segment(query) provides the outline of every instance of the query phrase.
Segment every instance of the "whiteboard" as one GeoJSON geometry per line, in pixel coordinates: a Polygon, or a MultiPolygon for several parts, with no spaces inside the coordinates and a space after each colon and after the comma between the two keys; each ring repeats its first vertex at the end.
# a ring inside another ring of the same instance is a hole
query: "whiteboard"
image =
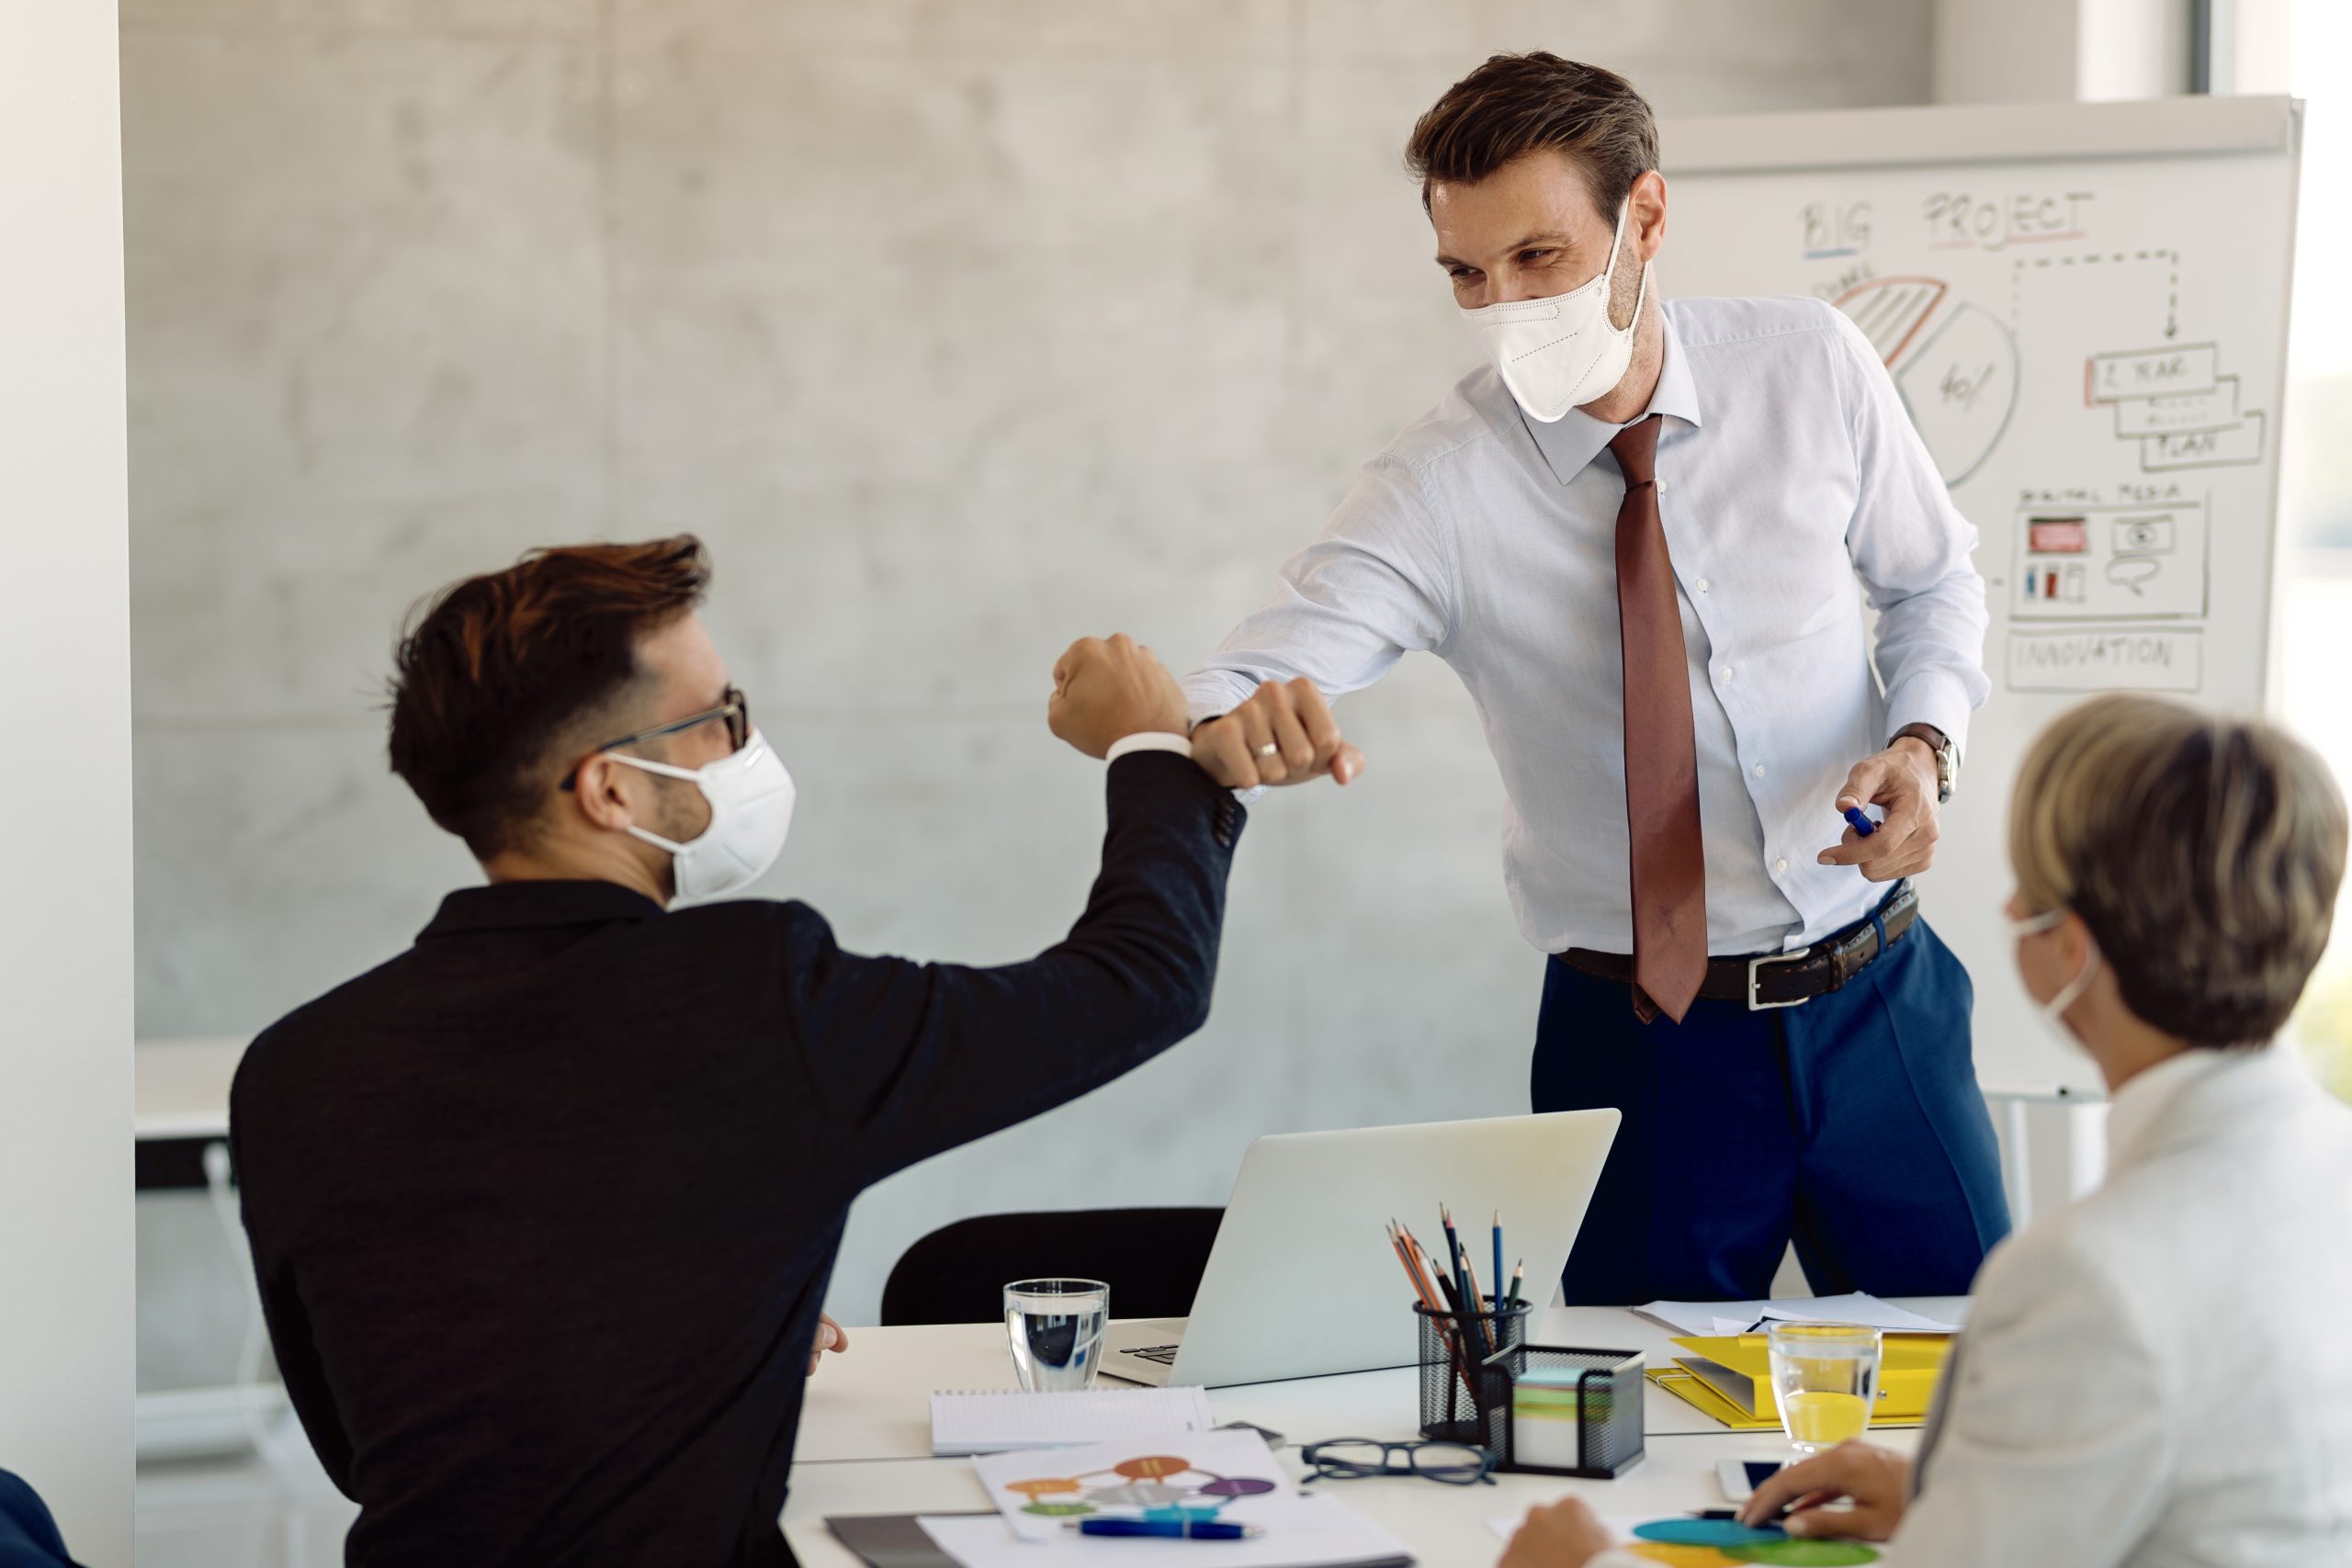
{"type": "Polygon", "coordinates": [[[1663,127],[1669,227],[1656,275],[1665,295],[1808,295],[1831,301],[1856,321],[1880,354],[1958,506],[1977,527],[1990,615],[1985,666],[1994,690],[1973,720],[1936,867],[1920,881],[1924,911],[1974,976],[1976,1066],[1987,1086],[2098,1086],[2091,1065],[2041,1026],[2017,981],[2000,907],[2011,889],[2006,853],[2007,801],[2025,747],[2046,721],[2090,692],[2123,688],[2171,693],[2234,711],[2259,712],[2265,694],[2301,104],[2268,96],[2041,106],[1978,106],[1685,120],[1663,127]]]}

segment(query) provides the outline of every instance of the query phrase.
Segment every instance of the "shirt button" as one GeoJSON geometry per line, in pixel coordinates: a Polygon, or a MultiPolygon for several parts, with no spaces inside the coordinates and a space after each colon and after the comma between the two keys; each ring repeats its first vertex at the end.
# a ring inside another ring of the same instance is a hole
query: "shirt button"
{"type": "Polygon", "coordinates": [[[1696,581],[1695,585],[1697,592],[1703,594],[1709,592],[1711,582],[1705,578],[1701,578],[1696,581]]]}
{"type": "Polygon", "coordinates": [[[1734,675],[1734,669],[1727,665],[1721,668],[1720,673],[1723,680],[1728,682],[1732,680],[1734,675]]]}
{"type": "Polygon", "coordinates": [[[1790,863],[1784,858],[1775,860],[1774,868],[1776,874],[1786,874],[1790,863]]]}
{"type": "Polygon", "coordinates": [[[1753,770],[1754,776],[1760,778],[1764,777],[1766,773],[1766,765],[1759,762],[1754,765],[1753,770]]]}

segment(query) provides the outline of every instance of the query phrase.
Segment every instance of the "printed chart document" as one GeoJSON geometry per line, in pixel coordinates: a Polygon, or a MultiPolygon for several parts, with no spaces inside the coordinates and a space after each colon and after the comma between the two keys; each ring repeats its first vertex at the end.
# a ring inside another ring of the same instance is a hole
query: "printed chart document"
{"type": "Polygon", "coordinates": [[[1278,1504],[1260,1504],[1259,1519],[1270,1527],[1267,1536],[1235,1541],[1182,1540],[1083,1537],[1074,1530],[1046,1542],[1023,1541],[1000,1519],[980,1516],[922,1517],[919,1522],[936,1545],[963,1568],[1080,1568],[1089,1564],[1107,1568],[1408,1568],[1415,1559],[1395,1536],[1329,1497],[1301,1497],[1294,1494],[1278,1504]],[[1183,1553],[1181,1565],[1170,1561],[1175,1552],[1183,1553]]]}
{"type": "Polygon", "coordinates": [[[1959,1332],[1960,1325],[1931,1319],[1865,1293],[1856,1292],[1838,1296],[1736,1302],[1689,1302],[1656,1301],[1634,1309],[1637,1315],[1684,1336],[1724,1337],[1753,1332],[1766,1321],[1853,1324],[1902,1333],[1951,1334],[1959,1332]]]}
{"type": "Polygon", "coordinates": [[[974,1460],[975,1472],[1000,1510],[998,1517],[925,1517],[921,1524],[935,1543],[966,1568],[1005,1568],[1017,1564],[1139,1562],[1185,1568],[1362,1568],[1410,1562],[1410,1553],[1393,1535],[1329,1497],[1299,1495],[1261,1436],[1252,1431],[1212,1431],[1039,1452],[1006,1453],[974,1460]],[[1257,1526],[1262,1535],[1227,1541],[1086,1537],[1072,1527],[1088,1518],[1187,1517],[1257,1526]],[[1170,1551],[1182,1553],[1184,1564],[1170,1564],[1170,1551]]]}
{"type": "Polygon", "coordinates": [[[1181,1387],[1128,1391],[1084,1391],[1034,1393],[1008,1391],[969,1393],[942,1391],[931,1395],[932,1447],[935,1458],[1035,1450],[1173,1433],[1206,1432],[1216,1425],[1203,1388],[1181,1387]]]}

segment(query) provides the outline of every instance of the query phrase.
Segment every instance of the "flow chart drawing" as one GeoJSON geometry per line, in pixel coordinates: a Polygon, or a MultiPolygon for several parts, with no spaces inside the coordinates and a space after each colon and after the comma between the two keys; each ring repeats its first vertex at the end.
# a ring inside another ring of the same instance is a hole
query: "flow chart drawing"
{"type": "Polygon", "coordinates": [[[2267,422],[2264,411],[2240,412],[2240,378],[2221,374],[2219,347],[2211,342],[2090,355],[2085,365],[2085,402],[2090,407],[2112,407],[2117,439],[2139,443],[2142,470],[2158,472],[2257,464],[2263,459],[2267,422]]]}
{"type": "Polygon", "coordinates": [[[2015,336],[2007,323],[1973,304],[1954,298],[1947,282],[1927,276],[1892,276],[1868,280],[1845,291],[1832,302],[1861,330],[1890,371],[1905,407],[1948,486],[1959,486],[1978,469],[2001,439],[2017,407],[2020,366],[2015,336]]]}
{"type": "Polygon", "coordinates": [[[2172,500],[2158,503],[2037,506],[2021,509],[2017,519],[2009,610],[2012,620],[2155,620],[2201,618],[2207,612],[2209,580],[2207,509],[2201,501],[2172,500]]]}
{"type": "Polygon", "coordinates": [[[1080,1517],[1095,1514],[1105,1508],[1141,1509],[1146,1517],[1212,1515],[1233,1499],[1274,1492],[1278,1483],[1263,1478],[1223,1475],[1199,1469],[1191,1460],[1176,1455],[1146,1455],[1124,1461],[1107,1469],[1070,1477],[1034,1478],[1008,1483],[1003,1489],[1030,1498],[1023,1512],[1042,1517],[1080,1517]]]}

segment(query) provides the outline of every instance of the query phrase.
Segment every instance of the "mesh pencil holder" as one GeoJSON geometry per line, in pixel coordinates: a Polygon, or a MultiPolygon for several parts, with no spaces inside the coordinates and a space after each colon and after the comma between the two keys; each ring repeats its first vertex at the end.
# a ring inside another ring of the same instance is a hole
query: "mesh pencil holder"
{"type": "Polygon", "coordinates": [[[1499,1350],[1481,1364],[1478,1406],[1487,1425],[1480,1444],[1497,1453],[1498,1470],[1611,1480],[1634,1466],[1645,1456],[1645,1359],[1641,1352],[1521,1344],[1499,1350]]]}
{"type": "Polygon", "coordinates": [[[1510,1353],[1522,1344],[1530,1303],[1504,1306],[1498,1298],[1487,1297],[1493,1309],[1466,1314],[1433,1312],[1422,1303],[1414,1304],[1419,1332],[1419,1427],[1425,1438],[1491,1449],[1489,1413],[1480,1395],[1507,1392],[1507,1382],[1497,1386],[1487,1364],[1491,1358],[1510,1353]]]}

